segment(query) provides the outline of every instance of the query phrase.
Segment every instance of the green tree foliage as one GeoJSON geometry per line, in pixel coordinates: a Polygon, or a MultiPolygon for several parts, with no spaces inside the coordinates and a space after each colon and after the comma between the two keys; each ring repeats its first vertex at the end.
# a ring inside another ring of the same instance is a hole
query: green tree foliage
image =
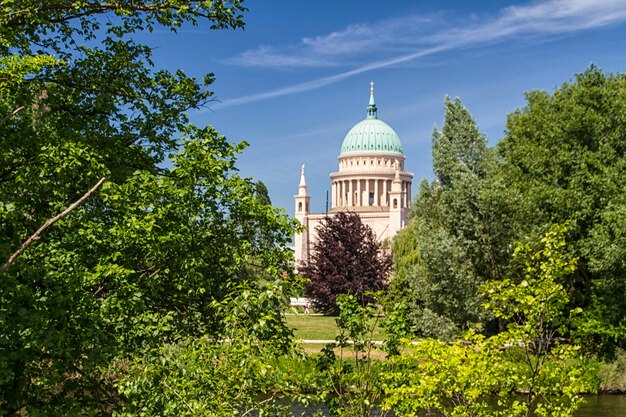
{"type": "Polygon", "coordinates": [[[389,415],[412,416],[431,413],[446,416],[488,417],[499,416],[571,416],[581,401],[580,392],[587,389],[587,371],[578,357],[578,348],[553,337],[572,318],[562,313],[569,301],[567,293],[558,280],[574,271],[577,262],[566,254],[564,226],[556,226],[543,237],[537,250],[520,243],[513,254],[523,268],[524,280],[495,280],[481,286],[487,301],[484,306],[509,323],[507,330],[495,336],[486,337],[469,330],[464,339],[452,344],[433,339],[421,340],[409,346],[406,336],[412,334],[406,320],[406,305],[398,304],[383,317],[372,304],[363,306],[357,296],[344,294],[336,297],[340,312],[337,323],[340,332],[335,342],[326,346],[318,358],[287,354],[289,336],[280,317],[286,306],[278,300],[284,296],[279,287],[267,289],[245,288],[239,296],[220,303],[228,312],[224,334],[231,340],[191,340],[168,346],[131,364],[119,364],[124,377],[119,383],[130,400],[121,415],[215,415],[252,414],[289,415],[295,411],[283,405],[303,404],[326,405],[331,415],[364,417],[389,415]],[[382,320],[388,337],[382,348],[389,354],[387,362],[374,357],[373,331],[378,320],[382,320]]]}
{"type": "Polygon", "coordinates": [[[534,90],[526,95],[527,105],[509,116],[506,135],[498,149],[504,161],[501,171],[515,208],[512,224],[518,236],[528,236],[535,240],[545,231],[547,225],[572,220],[573,226],[567,242],[578,261],[575,273],[564,278],[563,283],[569,292],[571,305],[584,308],[584,312],[577,324],[576,334],[587,348],[594,350],[599,346],[609,353],[614,345],[624,346],[626,342],[626,247],[624,237],[626,208],[624,194],[626,183],[626,124],[623,116],[626,112],[626,77],[622,74],[605,74],[596,67],[592,67],[576,77],[574,82],[564,84],[551,94],[534,90]]]}
{"type": "Polygon", "coordinates": [[[581,307],[584,311],[566,332],[568,336],[576,337],[587,350],[611,354],[614,348],[626,346],[626,299],[624,237],[626,206],[624,195],[626,127],[622,116],[626,107],[626,77],[621,74],[605,74],[594,66],[571,82],[563,85],[552,94],[535,90],[527,94],[527,106],[510,114],[505,137],[497,147],[497,155],[487,148],[471,117],[458,101],[447,100],[444,127],[433,134],[433,161],[437,181],[430,183],[424,182],[413,206],[411,225],[396,240],[395,269],[399,278],[391,288],[400,295],[410,294],[417,327],[426,335],[449,336],[486,319],[478,307],[477,288],[482,282],[516,276],[518,281],[523,280],[523,267],[511,261],[510,245],[516,239],[540,245],[540,239],[551,224],[572,221],[567,246],[578,260],[576,273],[563,277],[570,301],[568,308],[581,307]]]}
{"type": "Polygon", "coordinates": [[[388,297],[385,298],[392,303],[406,301],[411,299],[411,277],[420,261],[420,258],[417,246],[418,239],[417,230],[417,223],[413,221],[409,221],[407,227],[397,234],[392,241],[392,248],[393,276],[391,283],[388,289],[388,297]]]}
{"type": "Polygon", "coordinates": [[[255,276],[241,276],[240,271],[252,256],[263,275],[276,277],[288,270],[286,245],[292,233],[289,221],[258,202],[254,195],[254,185],[234,175],[226,176],[234,161],[234,148],[213,138],[188,143],[167,175],[155,175],[141,171],[121,184],[108,183],[94,200],[49,232],[2,280],[3,344],[3,399],[8,406],[42,408],[51,414],[72,405],[86,407],[67,400],[66,395],[77,400],[75,390],[89,390],[91,399],[101,403],[111,381],[98,379],[100,369],[116,358],[137,354],[144,349],[184,335],[221,333],[224,312],[212,303],[238,291],[237,282],[255,276]],[[271,249],[259,244],[259,234],[272,239],[279,244],[271,249]],[[66,379],[69,371],[83,373],[86,378],[66,379]]]}
{"type": "Polygon", "coordinates": [[[311,297],[314,307],[326,313],[335,314],[339,312],[336,300],[337,296],[343,294],[352,294],[357,296],[364,304],[369,302],[369,298],[366,293],[382,290],[385,286],[390,273],[391,265],[391,256],[383,251],[373,232],[369,226],[363,224],[358,214],[351,212],[339,212],[331,217],[326,217],[316,230],[318,238],[314,244],[310,260],[304,262],[298,269],[300,275],[309,279],[305,289],[307,297],[311,297]]]}
{"type": "Polygon", "coordinates": [[[272,205],[271,200],[269,196],[269,191],[266,186],[262,181],[258,181],[255,185],[255,196],[259,199],[262,204],[267,205],[272,205]]]}
{"type": "MultiPolygon", "coordinates": [[[[391,415],[390,410],[380,408],[385,394],[385,386],[384,375],[391,371],[389,362],[376,357],[376,343],[373,339],[375,329],[379,322],[385,329],[386,337],[382,347],[390,358],[401,354],[400,349],[411,332],[406,315],[408,306],[402,303],[394,304],[382,314],[380,308],[373,304],[363,305],[357,296],[350,294],[342,294],[336,298],[340,313],[336,320],[339,333],[334,342],[327,345],[322,349],[322,354],[317,359],[316,370],[321,376],[317,396],[324,401],[332,415],[347,417],[381,417],[391,415]]],[[[371,295],[376,301],[385,304],[382,291],[371,295]]]]}
{"type": "Polygon", "coordinates": [[[485,305],[495,316],[509,322],[507,330],[495,336],[487,338],[470,330],[463,340],[450,345],[433,339],[423,341],[412,347],[410,353],[392,358],[396,368],[386,374],[387,384],[385,408],[392,408],[397,416],[412,416],[421,412],[449,416],[563,416],[571,416],[581,401],[579,394],[586,389],[585,368],[576,360],[578,347],[559,342],[554,336],[570,319],[570,314],[562,315],[569,300],[566,290],[559,282],[563,276],[571,274],[575,269],[576,259],[569,259],[565,249],[564,226],[556,226],[541,239],[541,247],[535,251],[525,244],[518,244],[514,256],[524,267],[524,278],[519,284],[507,279],[490,281],[481,287],[487,298],[485,305]]]}
{"type": "Polygon", "coordinates": [[[445,117],[442,129],[433,131],[433,168],[439,184],[443,187],[454,184],[467,179],[468,175],[478,177],[484,177],[486,169],[486,138],[479,132],[474,120],[467,110],[461,103],[459,98],[452,100],[446,96],[445,103],[445,117]]]}
{"type": "Polygon", "coordinates": [[[0,262],[7,260],[41,225],[74,202],[103,177],[106,183],[80,207],[43,232],[38,240],[0,276],[0,415],[38,415],[109,414],[124,403],[115,387],[119,374],[108,368],[131,357],[191,335],[218,335],[225,331],[228,311],[215,303],[241,293],[242,282],[256,279],[240,273],[252,257],[259,271],[274,278],[289,270],[287,244],[293,232],[292,222],[256,197],[257,184],[236,175],[235,160],[246,144],[233,145],[211,128],[199,128],[189,124],[185,111],[205,105],[213,94],[205,88],[213,81],[210,74],[201,83],[179,71],[172,73],[154,68],[149,47],[134,42],[132,34],[159,26],[175,30],[184,23],[208,23],[213,29],[242,27],[241,1],[119,1],[111,2],[51,0],[0,3],[0,250],[0,262]]]}
{"type": "Polygon", "coordinates": [[[256,415],[294,415],[289,411],[293,403],[306,396],[298,394],[303,391],[289,375],[287,364],[296,363],[303,365],[304,359],[293,353],[293,337],[291,331],[286,327],[283,316],[288,305],[284,299],[287,294],[284,283],[279,282],[266,288],[244,284],[238,293],[220,302],[215,302],[217,308],[225,310],[225,328],[219,340],[212,338],[188,338],[160,348],[130,364],[120,363],[117,370],[124,375],[117,386],[128,398],[119,416],[211,416],[256,415]]]}
{"type": "Polygon", "coordinates": [[[446,97],[443,129],[433,132],[433,162],[436,179],[433,183],[423,182],[412,208],[410,225],[395,239],[394,265],[398,280],[391,285],[393,290],[406,294],[413,305],[413,316],[419,332],[426,336],[453,337],[469,327],[483,324],[490,318],[480,306],[479,286],[487,280],[501,278],[507,264],[507,239],[509,235],[504,218],[506,206],[499,198],[503,190],[494,172],[496,160],[486,145],[486,138],[479,132],[471,115],[458,99],[452,100],[446,97]]]}
{"type": "Polygon", "coordinates": [[[386,411],[381,414],[378,406],[383,394],[383,387],[379,382],[385,364],[373,358],[372,353],[374,348],[373,333],[379,321],[379,311],[374,304],[363,305],[360,299],[352,294],[342,294],[337,296],[336,302],[339,310],[339,315],[336,320],[339,331],[336,341],[325,346],[319,359],[317,369],[327,378],[326,389],[319,394],[325,401],[333,415],[344,417],[359,417],[388,415],[386,411]]]}
{"type": "Polygon", "coordinates": [[[153,68],[150,49],[133,41],[130,34],[160,25],[174,29],[186,21],[208,20],[215,28],[240,27],[242,6],[237,2],[193,2],[173,0],[153,2],[120,1],[115,3],[53,0],[43,5],[38,1],[3,2],[0,11],[0,103],[2,152],[0,156],[1,204],[3,238],[0,254],[4,259],[41,224],[67,206],[103,176],[114,182],[123,181],[137,170],[157,171],[169,152],[179,146],[183,135],[203,136],[200,132],[186,131],[188,122],[185,111],[206,104],[212,94],[204,88],[213,78],[208,76],[203,85],[181,72],[171,73],[153,68]]]}

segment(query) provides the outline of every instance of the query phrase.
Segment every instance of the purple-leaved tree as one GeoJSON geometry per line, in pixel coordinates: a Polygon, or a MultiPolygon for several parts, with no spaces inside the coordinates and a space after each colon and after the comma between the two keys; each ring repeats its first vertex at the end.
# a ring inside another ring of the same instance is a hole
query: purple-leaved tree
{"type": "Polygon", "coordinates": [[[318,238],[314,244],[312,253],[310,258],[299,266],[299,274],[309,279],[306,288],[306,294],[311,300],[316,309],[328,314],[337,314],[336,297],[341,294],[356,294],[363,305],[371,301],[366,292],[383,290],[386,286],[390,274],[392,262],[390,254],[384,251],[370,227],[362,223],[358,214],[350,212],[340,212],[331,217],[326,217],[322,223],[316,228],[318,238]]]}

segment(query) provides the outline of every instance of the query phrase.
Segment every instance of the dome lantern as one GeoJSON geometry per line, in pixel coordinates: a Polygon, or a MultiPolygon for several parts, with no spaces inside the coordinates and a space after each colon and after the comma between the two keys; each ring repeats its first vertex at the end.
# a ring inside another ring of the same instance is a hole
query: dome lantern
{"type": "Polygon", "coordinates": [[[377,109],[374,98],[374,83],[372,80],[370,83],[370,96],[369,103],[367,109],[367,118],[370,119],[377,119],[377,109]]]}
{"type": "Polygon", "coordinates": [[[374,83],[370,82],[370,96],[366,118],[355,125],[348,131],[342,143],[340,156],[349,156],[354,154],[371,153],[404,155],[402,145],[396,132],[386,123],[377,117],[377,108],[374,98],[374,83]]]}

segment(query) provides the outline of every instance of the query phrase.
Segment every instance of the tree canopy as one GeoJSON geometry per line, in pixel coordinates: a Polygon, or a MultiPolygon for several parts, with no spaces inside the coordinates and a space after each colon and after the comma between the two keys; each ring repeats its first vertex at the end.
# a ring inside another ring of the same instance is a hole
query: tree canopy
{"type": "Polygon", "coordinates": [[[626,183],[626,124],[623,119],[626,112],[626,76],[622,74],[607,74],[592,66],[569,83],[565,83],[551,94],[541,91],[532,91],[526,94],[527,103],[525,107],[510,114],[505,138],[499,143],[498,150],[502,160],[501,172],[512,199],[516,201],[514,215],[511,222],[519,238],[527,236],[535,240],[553,223],[574,222],[567,240],[568,249],[578,260],[575,272],[563,280],[573,304],[583,308],[576,333],[588,347],[594,349],[601,346],[607,349],[626,343],[626,272],[624,236],[626,208],[624,194],[626,183]]]}
{"type": "Polygon", "coordinates": [[[616,346],[626,346],[626,286],[623,277],[626,273],[623,232],[626,218],[625,181],[626,126],[623,116],[626,112],[626,77],[622,74],[606,74],[593,66],[553,92],[533,91],[526,94],[527,106],[509,114],[505,136],[496,148],[488,148],[469,113],[458,100],[446,99],[444,128],[433,133],[433,163],[436,181],[423,183],[412,207],[411,225],[396,239],[395,269],[399,275],[398,284],[410,288],[401,293],[413,303],[413,312],[418,327],[426,334],[439,335],[477,324],[488,325],[487,317],[481,316],[477,288],[481,283],[510,277],[523,280],[523,267],[512,258],[511,249],[518,241],[538,248],[542,237],[555,224],[569,224],[566,245],[569,255],[578,260],[572,273],[560,277],[560,283],[568,290],[569,308],[581,307],[583,311],[565,332],[564,336],[577,338],[584,348],[610,354],[616,346]]]}
{"type": "Polygon", "coordinates": [[[359,215],[353,212],[339,212],[331,216],[326,217],[316,229],[318,239],[314,242],[311,258],[298,267],[298,273],[309,280],[306,286],[306,295],[311,298],[315,308],[327,313],[338,314],[336,299],[338,295],[345,294],[356,295],[361,303],[366,304],[370,299],[366,293],[381,290],[385,288],[391,267],[391,258],[389,254],[384,252],[370,227],[362,223],[359,215]]]}
{"type": "Polygon", "coordinates": [[[257,284],[257,276],[241,273],[252,257],[258,273],[276,280],[290,270],[287,246],[293,231],[293,222],[260,198],[258,183],[238,176],[234,161],[247,144],[232,144],[212,128],[191,125],[185,111],[206,105],[211,99],[212,73],[199,82],[180,70],[173,73],[153,67],[150,48],[135,41],[134,33],[163,27],[174,31],[184,23],[205,24],[214,29],[241,28],[245,9],[241,1],[117,1],[111,2],[54,0],[44,1],[1,2],[0,6],[0,249],[0,262],[5,262],[48,220],[55,217],[103,179],[105,183],[84,202],[46,230],[0,276],[0,415],[30,415],[109,414],[123,406],[111,365],[189,335],[220,335],[227,312],[221,301],[257,284]]]}

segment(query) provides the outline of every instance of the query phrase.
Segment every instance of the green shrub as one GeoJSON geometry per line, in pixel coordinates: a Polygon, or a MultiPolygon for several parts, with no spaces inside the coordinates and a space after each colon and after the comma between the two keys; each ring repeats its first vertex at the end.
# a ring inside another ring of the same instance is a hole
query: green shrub
{"type": "Polygon", "coordinates": [[[598,367],[597,375],[600,383],[600,390],[605,391],[626,391],[626,350],[619,350],[616,355],[614,360],[610,362],[601,362],[598,367]]]}

